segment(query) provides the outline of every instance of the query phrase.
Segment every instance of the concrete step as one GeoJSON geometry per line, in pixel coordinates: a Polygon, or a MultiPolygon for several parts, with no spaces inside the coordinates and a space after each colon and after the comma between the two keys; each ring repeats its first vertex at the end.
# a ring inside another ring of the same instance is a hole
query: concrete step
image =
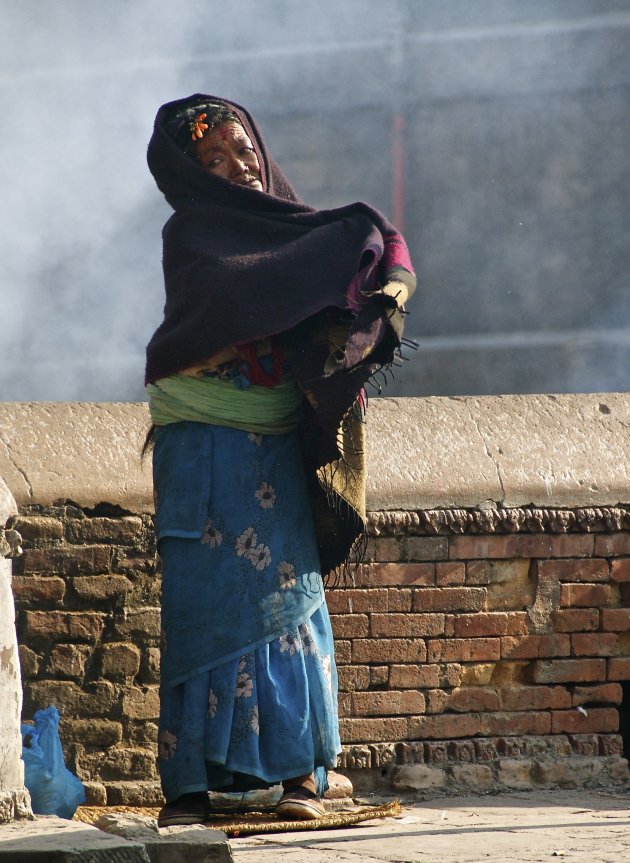
{"type": "Polygon", "coordinates": [[[177,827],[158,830],[156,820],[145,816],[131,815],[127,816],[103,816],[98,828],[80,822],[70,821],[51,816],[38,816],[32,820],[22,820],[0,825],[0,863],[189,863],[232,863],[233,858],[227,838],[224,833],[199,826],[177,827]]]}

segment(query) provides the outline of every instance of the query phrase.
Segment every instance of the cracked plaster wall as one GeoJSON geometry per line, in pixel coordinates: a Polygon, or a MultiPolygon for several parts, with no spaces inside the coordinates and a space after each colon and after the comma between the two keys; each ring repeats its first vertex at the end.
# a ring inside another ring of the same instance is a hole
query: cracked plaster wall
{"type": "MultiPolygon", "coordinates": [[[[525,506],[530,505],[564,507],[599,506],[630,502],[630,394],[619,393],[598,394],[372,399],[368,412],[367,435],[367,510],[408,510],[457,507],[525,506]]],[[[0,472],[19,506],[69,500],[87,508],[104,501],[134,512],[152,511],[150,458],[141,463],[140,452],[149,421],[145,403],[0,403],[0,472]]]]}

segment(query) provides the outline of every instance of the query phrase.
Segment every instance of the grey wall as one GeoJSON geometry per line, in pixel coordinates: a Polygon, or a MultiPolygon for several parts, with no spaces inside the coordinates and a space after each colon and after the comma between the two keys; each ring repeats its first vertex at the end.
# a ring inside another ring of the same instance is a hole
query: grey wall
{"type": "Polygon", "coordinates": [[[161,315],[160,229],[168,213],[145,167],[144,154],[156,108],[163,102],[201,89],[245,102],[262,122],[272,151],[305,199],[318,206],[332,206],[362,197],[392,215],[393,124],[396,113],[405,118],[405,196],[403,222],[422,286],[408,326],[423,347],[406,368],[404,380],[387,393],[426,394],[627,390],[630,354],[629,279],[630,0],[300,0],[245,0],[241,2],[124,0],[3,0],[0,36],[0,105],[5,127],[0,144],[1,230],[0,261],[3,361],[0,365],[0,399],[114,400],[142,399],[143,348],[161,315]]]}

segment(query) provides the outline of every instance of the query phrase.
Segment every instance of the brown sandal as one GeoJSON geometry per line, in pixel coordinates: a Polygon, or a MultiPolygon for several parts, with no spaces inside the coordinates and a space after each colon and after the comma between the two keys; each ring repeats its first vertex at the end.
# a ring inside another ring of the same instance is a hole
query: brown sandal
{"type": "Polygon", "coordinates": [[[314,820],[326,814],[326,810],[319,796],[302,785],[298,785],[287,789],[276,806],[275,813],[277,817],[286,820],[314,820]]]}

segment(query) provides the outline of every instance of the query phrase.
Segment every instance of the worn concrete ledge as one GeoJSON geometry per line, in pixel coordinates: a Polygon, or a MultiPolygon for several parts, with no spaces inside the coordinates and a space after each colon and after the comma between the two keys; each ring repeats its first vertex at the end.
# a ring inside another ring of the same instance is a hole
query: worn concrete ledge
{"type": "MultiPolygon", "coordinates": [[[[368,412],[368,510],[380,510],[529,505],[564,507],[604,506],[630,502],[630,393],[373,399],[368,412]]],[[[138,513],[152,510],[150,459],[141,464],[140,451],[149,422],[145,403],[1,403],[0,408],[0,473],[18,505],[49,504],[62,498],[90,508],[103,501],[138,513]]]]}
{"type": "Polygon", "coordinates": [[[397,398],[372,401],[369,409],[368,438],[368,510],[475,507],[499,504],[507,508],[529,505],[567,507],[610,505],[630,502],[630,394],[624,393],[566,395],[520,395],[436,398],[397,398]]]}

